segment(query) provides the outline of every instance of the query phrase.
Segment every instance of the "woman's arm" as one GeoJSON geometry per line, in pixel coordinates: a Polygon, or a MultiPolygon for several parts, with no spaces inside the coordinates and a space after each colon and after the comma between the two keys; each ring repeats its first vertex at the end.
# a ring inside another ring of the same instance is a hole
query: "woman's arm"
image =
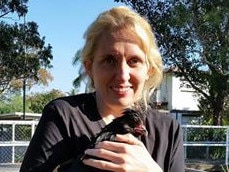
{"type": "Polygon", "coordinates": [[[50,171],[55,168],[55,166],[59,163],[63,161],[63,159],[66,159],[66,155],[70,153],[69,152],[66,148],[70,147],[64,145],[68,144],[68,140],[63,137],[66,133],[65,126],[60,114],[55,110],[54,106],[49,105],[44,108],[41,119],[40,120],[32,139],[29,145],[26,153],[23,160],[20,171],[22,172],[33,171],[41,171],[45,172],[46,171],[50,171]]]}

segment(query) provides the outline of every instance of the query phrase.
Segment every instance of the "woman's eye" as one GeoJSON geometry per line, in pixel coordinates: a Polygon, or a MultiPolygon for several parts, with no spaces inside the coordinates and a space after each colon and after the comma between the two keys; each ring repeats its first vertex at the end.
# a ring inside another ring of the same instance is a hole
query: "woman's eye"
{"type": "Polygon", "coordinates": [[[142,61],[138,58],[131,58],[128,62],[128,64],[132,66],[136,66],[142,63],[142,61]]]}
{"type": "Polygon", "coordinates": [[[112,65],[116,63],[116,60],[114,56],[110,55],[106,57],[105,56],[104,63],[107,64],[112,65]]]}

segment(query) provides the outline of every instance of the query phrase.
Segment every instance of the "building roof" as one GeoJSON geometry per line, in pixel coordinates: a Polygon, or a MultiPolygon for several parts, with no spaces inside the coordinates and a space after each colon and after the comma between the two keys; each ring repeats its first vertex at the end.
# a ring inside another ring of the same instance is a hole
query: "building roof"
{"type": "MultiPolygon", "coordinates": [[[[24,118],[24,114],[21,112],[14,112],[10,113],[0,114],[0,120],[23,120],[24,118]]],[[[26,111],[25,116],[25,120],[39,120],[41,116],[41,114],[37,113],[27,113],[26,111]]]]}

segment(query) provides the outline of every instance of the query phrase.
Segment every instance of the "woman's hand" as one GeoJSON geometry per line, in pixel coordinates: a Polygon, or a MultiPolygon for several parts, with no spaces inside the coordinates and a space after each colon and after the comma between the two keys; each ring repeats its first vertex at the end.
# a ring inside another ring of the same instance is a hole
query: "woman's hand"
{"type": "Polygon", "coordinates": [[[120,172],[131,172],[135,171],[139,172],[142,171],[146,172],[150,171],[155,172],[162,172],[161,168],[159,166],[152,158],[145,147],[144,144],[132,135],[131,134],[127,134],[125,135],[117,135],[115,139],[116,141],[117,142],[108,141],[104,141],[97,144],[95,148],[86,150],[85,153],[86,154],[100,158],[104,159],[105,160],[91,159],[92,158],[83,160],[83,163],[90,166],[105,170],[120,172]]]}

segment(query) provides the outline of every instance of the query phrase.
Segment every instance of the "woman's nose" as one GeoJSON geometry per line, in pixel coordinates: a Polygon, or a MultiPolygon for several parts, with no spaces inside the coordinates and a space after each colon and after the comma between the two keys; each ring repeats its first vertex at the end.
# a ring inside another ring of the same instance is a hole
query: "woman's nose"
{"type": "Polygon", "coordinates": [[[117,70],[116,73],[116,78],[121,81],[128,81],[130,78],[130,67],[126,61],[123,61],[120,63],[119,64],[116,70],[117,70]]]}

